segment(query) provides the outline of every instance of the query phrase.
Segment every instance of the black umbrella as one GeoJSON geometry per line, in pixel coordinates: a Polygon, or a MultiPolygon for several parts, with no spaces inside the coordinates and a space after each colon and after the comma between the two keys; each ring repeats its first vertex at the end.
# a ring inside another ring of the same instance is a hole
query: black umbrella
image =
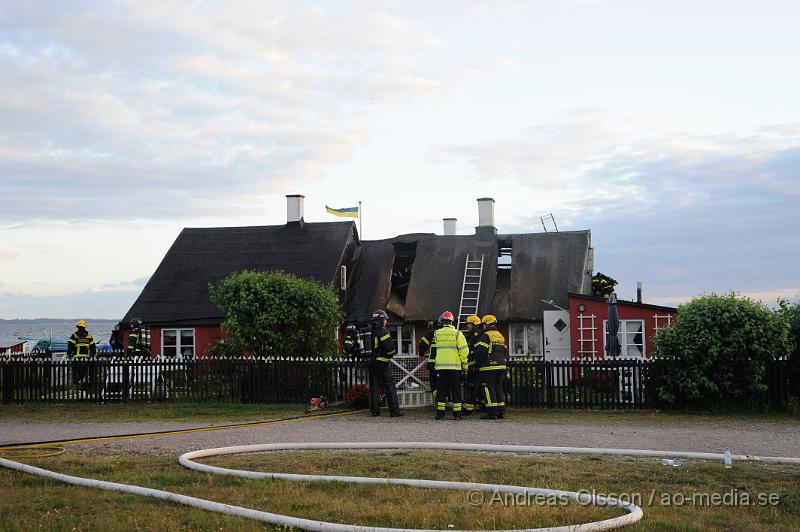
{"type": "Polygon", "coordinates": [[[611,293],[608,299],[608,307],[606,345],[606,354],[609,356],[616,357],[621,354],[621,347],[618,336],[620,323],[617,308],[617,297],[615,293],[611,293]]]}

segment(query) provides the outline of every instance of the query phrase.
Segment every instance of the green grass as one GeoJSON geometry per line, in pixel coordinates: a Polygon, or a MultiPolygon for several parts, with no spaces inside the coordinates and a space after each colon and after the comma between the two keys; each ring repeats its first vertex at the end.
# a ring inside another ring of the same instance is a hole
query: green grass
{"type": "MultiPolygon", "coordinates": [[[[270,418],[305,414],[306,404],[234,404],[209,402],[205,403],[155,403],[97,404],[85,403],[4,405],[0,406],[0,422],[24,422],[41,423],[64,422],[172,421],[199,422],[205,423],[218,422],[254,421],[270,418]]],[[[740,413],[699,413],[648,411],[541,409],[525,408],[509,408],[508,420],[537,423],[574,424],[598,424],[611,423],[623,425],[687,425],[724,425],[730,422],[800,424],[800,416],[784,414],[740,413]]],[[[407,418],[426,418],[432,415],[429,409],[406,409],[407,418]]]]}
{"type": "MultiPolygon", "coordinates": [[[[800,530],[800,468],[762,464],[737,464],[728,471],[719,463],[691,461],[678,468],[662,466],[659,460],[604,457],[521,456],[505,454],[390,450],[357,452],[352,451],[280,452],[217,457],[207,462],[228,467],[267,471],[322,473],[489,482],[573,490],[589,489],[601,493],[641,493],[644,520],[626,530],[800,530]],[[775,506],[679,506],[664,504],[700,493],[735,493],[740,494],[776,493],[780,502],[775,506]]],[[[194,473],[179,466],[175,457],[81,451],[70,448],[67,454],[47,459],[27,459],[29,463],[69,474],[143,485],[278,513],[344,523],[413,528],[481,528],[492,529],[566,525],[620,515],[620,510],[571,504],[566,506],[508,506],[484,504],[472,506],[464,492],[391,486],[251,480],[194,473]]],[[[72,487],[20,473],[0,469],[0,529],[9,530],[51,529],[56,530],[129,530],[137,527],[149,530],[248,530],[262,526],[243,519],[223,516],[130,495],[72,487]]]]}
{"type": "Polygon", "coordinates": [[[306,404],[270,404],[180,403],[76,404],[35,404],[5,405],[0,406],[0,422],[21,422],[42,423],[65,422],[89,423],[135,421],[229,422],[253,421],[271,418],[301,415],[305,413],[306,404]]]}

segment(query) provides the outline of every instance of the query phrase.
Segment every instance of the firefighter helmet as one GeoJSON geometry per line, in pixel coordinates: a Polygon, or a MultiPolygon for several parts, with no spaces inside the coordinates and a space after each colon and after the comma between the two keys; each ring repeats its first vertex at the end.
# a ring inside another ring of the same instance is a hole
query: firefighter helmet
{"type": "Polygon", "coordinates": [[[130,326],[133,328],[138,328],[142,326],[142,320],[138,318],[133,318],[130,323],[130,326]]]}
{"type": "Polygon", "coordinates": [[[87,325],[85,320],[82,319],[77,322],[76,327],[85,328],[86,328],[86,324],[87,325]]]}
{"type": "Polygon", "coordinates": [[[481,323],[481,319],[479,317],[474,315],[471,315],[466,318],[466,323],[475,325],[479,325],[481,323]]]}
{"type": "Polygon", "coordinates": [[[441,314],[440,319],[442,322],[447,321],[453,322],[454,320],[454,315],[448,309],[441,314]]]}
{"type": "Polygon", "coordinates": [[[489,325],[496,324],[497,322],[497,318],[493,315],[485,315],[482,320],[482,323],[488,326],[489,325]]]}
{"type": "Polygon", "coordinates": [[[372,315],[372,319],[375,320],[388,320],[388,315],[384,310],[378,309],[380,310],[375,310],[372,315]]]}

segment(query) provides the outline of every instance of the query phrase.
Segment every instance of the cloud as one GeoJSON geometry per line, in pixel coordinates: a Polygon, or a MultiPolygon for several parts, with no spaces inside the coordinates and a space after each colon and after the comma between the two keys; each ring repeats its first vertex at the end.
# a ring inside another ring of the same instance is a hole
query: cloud
{"type": "Polygon", "coordinates": [[[421,64],[414,55],[441,46],[432,32],[407,18],[357,6],[304,6],[289,2],[272,3],[241,1],[224,3],[146,2],[112,3],[85,1],[68,4],[28,2],[5,5],[0,20],[0,69],[11,82],[0,86],[0,187],[5,203],[0,219],[7,221],[41,218],[53,219],[170,218],[197,213],[230,212],[231,201],[239,201],[243,209],[253,195],[282,192],[319,180],[327,166],[347,159],[356,147],[368,141],[370,131],[358,123],[375,107],[410,98],[437,86],[437,70],[421,64]]]}
{"type": "Polygon", "coordinates": [[[143,277],[129,281],[124,281],[117,283],[105,283],[90,290],[91,293],[106,292],[134,292],[139,293],[145,285],[149,279],[149,277],[143,277]]]}
{"type": "Polygon", "coordinates": [[[665,303],[683,302],[702,292],[734,290],[772,299],[796,296],[796,265],[800,260],[800,209],[800,123],[769,126],[749,135],[690,135],[685,133],[646,139],[602,121],[533,127],[516,138],[488,144],[442,147],[438,153],[447,160],[460,158],[473,177],[502,194],[511,188],[518,217],[502,230],[521,232],[541,229],[540,213],[553,212],[561,230],[590,228],[596,253],[595,269],[619,279],[622,297],[635,298],[635,281],[644,281],[646,298],[665,303]],[[521,208],[528,198],[534,198],[535,208],[521,208]]]}

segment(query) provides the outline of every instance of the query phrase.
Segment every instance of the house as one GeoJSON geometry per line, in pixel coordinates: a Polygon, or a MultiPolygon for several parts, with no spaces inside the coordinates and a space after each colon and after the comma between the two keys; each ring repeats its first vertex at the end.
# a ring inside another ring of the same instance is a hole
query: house
{"type": "Polygon", "coordinates": [[[26,341],[22,341],[6,346],[0,346],[0,355],[10,356],[17,355],[21,355],[25,353],[26,349],[26,341]]]}
{"type": "MultiPolygon", "coordinates": [[[[386,309],[390,316],[390,328],[398,347],[398,358],[407,369],[417,367],[416,347],[431,321],[448,309],[464,320],[468,314],[495,314],[514,356],[530,355],[547,358],[577,358],[591,352],[600,359],[602,346],[599,336],[589,343],[589,315],[593,316],[596,336],[603,316],[602,302],[589,296],[593,266],[593,253],[590,230],[499,235],[494,223],[494,199],[478,198],[479,223],[472,235],[455,234],[455,218],[444,219],[444,234],[423,233],[402,235],[384,240],[360,241],[354,222],[305,223],[303,195],[287,195],[287,221],[286,225],[216,228],[187,228],[182,231],[123,320],[139,318],[150,328],[151,352],[171,356],[178,354],[202,356],[206,349],[225,336],[220,326],[225,316],[209,299],[208,286],[239,270],[281,270],[315,280],[338,291],[347,322],[365,325],[375,309],[386,309]],[[583,304],[589,311],[576,311],[583,304]]],[[[666,308],[640,305],[635,309],[667,313],[666,308]]]]}
{"type": "Polygon", "coordinates": [[[280,270],[306,278],[314,279],[327,286],[333,286],[339,275],[342,266],[347,266],[359,242],[354,222],[306,223],[303,219],[303,196],[288,196],[286,225],[218,228],[189,228],[183,229],[124,318],[124,323],[139,317],[150,330],[150,352],[171,356],[178,354],[186,356],[202,355],[206,349],[225,336],[220,326],[225,316],[209,299],[208,283],[217,283],[232,273],[244,270],[280,270]]]}
{"type": "MultiPolygon", "coordinates": [[[[672,324],[677,316],[677,308],[641,303],[641,291],[637,301],[618,300],[617,309],[620,321],[619,337],[621,348],[621,357],[628,359],[646,359],[650,357],[653,349],[653,339],[658,330],[672,324]]],[[[572,332],[569,347],[570,358],[577,360],[600,360],[606,358],[606,345],[608,304],[605,298],[576,293],[569,293],[569,324],[572,332]]]]}

